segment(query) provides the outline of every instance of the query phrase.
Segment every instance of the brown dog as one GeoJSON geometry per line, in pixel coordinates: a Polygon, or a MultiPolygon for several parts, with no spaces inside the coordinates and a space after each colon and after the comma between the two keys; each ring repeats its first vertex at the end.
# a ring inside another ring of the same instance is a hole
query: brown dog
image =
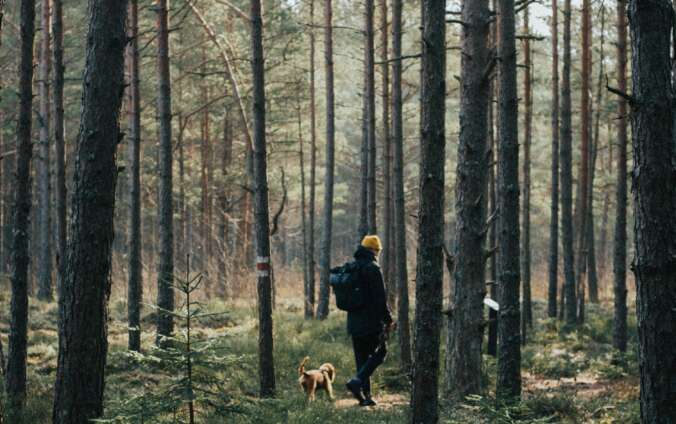
{"type": "Polygon", "coordinates": [[[317,388],[326,390],[331,400],[334,399],[332,384],[334,382],[336,375],[335,367],[329,363],[324,363],[316,370],[305,370],[305,366],[309,360],[309,357],[305,357],[298,368],[299,376],[299,382],[306,394],[308,401],[314,401],[317,388]]]}

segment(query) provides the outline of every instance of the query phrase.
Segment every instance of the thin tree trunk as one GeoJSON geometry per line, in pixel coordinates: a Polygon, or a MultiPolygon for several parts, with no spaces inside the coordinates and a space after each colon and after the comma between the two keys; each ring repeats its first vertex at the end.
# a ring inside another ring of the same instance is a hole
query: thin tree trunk
{"type": "Polygon", "coordinates": [[[16,172],[13,186],[12,221],[13,234],[11,247],[10,272],[11,289],[10,322],[7,365],[5,384],[7,399],[6,419],[10,422],[21,422],[26,393],[27,324],[28,320],[28,271],[30,259],[29,248],[29,221],[31,210],[31,189],[30,166],[32,155],[31,129],[32,125],[32,110],[33,48],[35,16],[35,2],[31,0],[20,0],[20,60],[18,72],[19,86],[19,109],[18,114],[15,165],[16,172]]]}
{"type": "Polygon", "coordinates": [[[565,308],[561,308],[568,326],[574,326],[577,319],[577,307],[575,281],[574,240],[572,216],[572,146],[571,91],[570,79],[571,71],[571,0],[564,0],[564,43],[563,66],[561,94],[561,121],[560,148],[561,170],[561,208],[562,242],[564,269],[564,298],[565,308]]]}
{"type": "Polygon", "coordinates": [[[552,38],[552,99],[551,128],[552,146],[551,155],[552,159],[551,166],[551,196],[550,219],[550,233],[548,273],[549,277],[548,284],[548,317],[557,318],[558,263],[559,257],[559,65],[558,42],[558,0],[552,0],[552,24],[551,28],[552,38]]]}
{"type": "Polygon", "coordinates": [[[368,234],[377,234],[376,211],[376,151],[375,84],[374,47],[374,0],[365,0],[365,57],[366,77],[367,121],[368,149],[368,169],[367,174],[368,196],[368,212],[367,216],[368,226],[368,234]]]}
{"type": "Polygon", "coordinates": [[[51,213],[50,178],[50,93],[51,44],[50,39],[50,0],[41,0],[41,25],[42,31],[40,43],[39,62],[39,83],[38,87],[39,95],[39,140],[37,169],[38,191],[37,213],[38,223],[38,228],[36,244],[37,250],[37,273],[38,287],[37,298],[48,301],[53,298],[52,281],[51,213]]]}
{"type": "MultiPolygon", "coordinates": [[[[4,133],[0,132],[0,150],[5,158],[0,165],[2,168],[1,172],[3,185],[0,194],[2,197],[2,235],[1,239],[3,255],[0,259],[0,271],[6,273],[9,268],[9,263],[11,255],[12,232],[11,219],[12,190],[8,188],[13,186],[11,179],[13,174],[12,167],[14,160],[11,160],[7,153],[15,148],[5,145],[4,133]]],[[[2,28],[5,4],[5,0],[0,0],[0,48],[2,45],[2,28]]],[[[4,111],[0,111],[0,125],[4,124],[5,118],[4,111]]],[[[0,76],[0,89],[3,88],[2,76],[0,76]]]]}
{"type": "MultiPolygon", "coordinates": [[[[306,303],[305,315],[306,319],[310,319],[314,317],[315,302],[315,277],[316,273],[315,254],[315,223],[316,209],[315,205],[316,193],[316,105],[315,95],[316,93],[315,84],[315,35],[314,26],[310,28],[310,122],[311,127],[310,140],[310,184],[309,201],[308,256],[307,260],[309,265],[308,276],[308,292],[309,296],[306,303]]],[[[310,0],[310,19],[311,25],[314,25],[314,9],[315,0],[310,0]]]]}
{"type": "MultiPolygon", "coordinates": [[[[369,214],[368,205],[369,180],[368,179],[369,155],[368,122],[368,116],[367,79],[368,70],[364,66],[363,79],[362,102],[362,129],[362,136],[360,150],[360,186],[359,209],[358,238],[360,240],[369,233],[368,218],[369,214]]],[[[364,49],[364,63],[366,63],[366,49],[364,49]]]]}
{"type": "MultiPolygon", "coordinates": [[[[497,155],[496,130],[496,123],[497,119],[495,106],[496,102],[496,93],[498,90],[497,73],[494,71],[490,76],[491,86],[490,91],[488,132],[489,140],[489,178],[488,193],[489,207],[488,212],[493,218],[490,223],[489,232],[489,249],[495,249],[497,245],[497,227],[496,223],[497,209],[496,161],[497,155]]],[[[497,357],[498,330],[498,312],[491,308],[488,308],[488,330],[487,353],[493,357],[497,357]]],[[[489,260],[490,266],[490,299],[498,300],[497,285],[497,257],[499,253],[496,249],[494,254],[490,256],[489,260]]],[[[498,38],[498,24],[499,16],[491,26],[490,36],[491,38],[491,50],[494,56],[491,60],[498,60],[497,54],[498,38]]],[[[497,0],[491,0],[491,10],[495,12],[497,9],[497,0]]]]}
{"type": "Polygon", "coordinates": [[[392,309],[396,307],[396,296],[397,292],[393,284],[394,233],[393,220],[392,173],[392,149],[390,131],[390,95],[388,51],[389,47],[388,32],[388,9],[387,0],[380,0],[381,59],[382,89],[382,130],[383,148],[382,161],[383,165],[384,197],[383,219],[384,231],[383,243],[384,247],[382,266],[387,293],[388,303],[392,309]]]}
{"type": "Polygon", "coordinates": [[[165,345],[165,338],[172,336],[174,324],[171,313],[174,308],[173,274],[174,270],[173,245],[173,213],[172,178],[172,149],[171,124],[172,120],[171,105],[171,87],[169,59],[168,16],[167,0],[156,0],[158,47],[157,53],[158,75],[158,81],[157,114],[159,122],[159,159],[158,163],[159,179],[158,223],[159,231],[159,255],[157,304],[159,308],[157,315],[157,337],[156,342],[158,346],[165,345]]]}
{"type": "Polygon", "coordinates": [[[127,48],[129,76],[129,129],[130,133],[128,143],[129,189],[130,202],[129,207],[129,220],[128,297],[128,314],[129,336],[128,346],[130,350],[140,351],[141,345],[140,319],[142,303],[142,292],[141,229],[140,178],[140,141],[141,136],[140,107],[140,85],[138,39],[138,0],[130,0],[129,5],[129,28],[128,33],[130,42],[127,48]]]}
{"type": "MultiPolygon", "coordinates": [[[[402,96],[402,62],[398,60],[392,63],[392,138],[394,154],[393,174],[394,180],[394,223],[395,253],[397,300],[398,341],[400,353],[400,368],[407,376],[411,370],[411,357],[409,307],[409,295],[407,261],[405,196],[404,187],[404,148],[403,125],[402,96]]],[[[392,53],[395,58],[401,57],[402,51],[402,18],[403,0],[392,0],[392,53]]]]}
{"type": "Polygon", "coordinates": [[[324,212],[322,230],[322,241],[320,261],[320,275],[319,302],[317,310],[317,318],[324,319],[329,315],[329,280],[333,215],[333,205],[335,158],[334,136],[335,138],[334,90],[333,38],[332,15],[332,0],[324,0],[324,26],[325,62],[326,96],[326,165],[324,199],[324,212]]]}
{"type": "MultiPolygon", "coordinates": [[[[532,67],[530,39],[526,38],[523,42],[525,68],[523,73],[524,83],[524,103],[525,107],[524,122],[523,165],[522,175],[524,180],[522,187],[523,198],[522,203],[522,227],[521,236],[522,240],[521,253],[522,304],[521,330],[522,344],[526,345],[527,335],[527,330],[532,329],[531,276],[530,220],[531,161],[532,127],[532,67]]],[[[526,5],[523,17],[523,30],[525,34],[530,34],[529,9],[526,5]]]]}
{"type": "Polygon", "coordinates": [[[630,0],[628,12],[631,33],[633,98],[635,103],[631,113],[634,166],[632,177],[636,234],[634,268],[637,286],[637,306],[639,349],[641,421],[645,423],[676,423],[676,353],[674,317],[676,270],[676,201],[676,185],[664,183],[673,180],[676,174],[673,112],[672,83],[670,49],[673,21],[672,3],[667,0],[658,0],[650,2],[630,0]]]}
{"type": "MultiPolygon", "coordinates": [[[[627,248],[627,146],[628,139],[627,134],[627,103],[625,98],[621,97],[618,99],[617,140],[617,169],[616,192],[616,213],[614,235],[613,260],[614,286],[613,346],[621,352],[625,352],[627,348],[627,301],[626,274],[627,248]]],[[[617,81],[619,90],[626,93],[627,85],[626,69],[627,65],[627,33],[626,26],[627,0],[618,0],[617,7],[617,33],[618,39],[616,44],[617,54],[617,81]]]]}
{"type": "Polygon", "coordinates": [[[461,84],[460,129],[456,178],[456,230],[454,286],[452,317],[450,321],[449,336],[453,341],[452,350],[446,353],[450,358],[447,376],[448,386],[453,397],[463,400],[467,395],[481,393],[482,345],[484,321],[483,300],[485,296],[485,251],[486,202],[482,200],[486,189],[488,173],[487,136],[488,109],[490,98],[489,75],[484,75],[490,60],[488,41],[490,19],[489,0],[465,1],[462,7],[463,33],[462,41],[461,84]]]}
{"type": "Polygon", "coordinates": [[[521,376],[520,372],[521,356],[520,348],[519,269],[519,256],[507,252],[519,252],[519,213],[518,146],[518,110],[514,0],[498,0],[499,25],[498,48],[500,85],[499,102],[500,106],[499,113],[498,198],[498,208],[500,212],[498,220],[498,249],[501,253],[498,258],[498,294],[500,307],[498,326],[499,353],[498,362],[497,396],[504,401],[510,401],[519,398],[521,393],[521,376]]]}
{"type": "Polygon", "coordinates": [[[416,294],[414,352],[411,401],[411,423],[436,423],[438,419],[438,389],[439,353],[443,282],[445,147],[445,69],[446,63],[445,24],[445,0],[423,0],[421,5],[422,25],[421,100],[421,115],[420,201],[418,213],[418,242],[416,280],[416,294]]]}
{"type": "Polygon", "coordinates": [[[60,293],[64,276],[67,235],[67,198],[65,169],[64,98],[64,75],[65,71],[63,37],[64,39],[63,18],[63,0],[52,0],[52,27],[53,49],[53,80],[52,84],[53,102],[53,132],[55,151],[55,207],[56,211],[55,232],[57,280],[57,293],[60,293]]]}
{"type": "Polygon", "coordinates": [[[253,129],[255,200],[254,208],[255,212],[255,222],[257,265],[257,277],[259,324],[259,364],[260,394],[264,397],[273,396],[275,389],[275,381],[273,353],[272,293],[271,289],[270,242],[268,196],[266,151],[266,134],[264,65],[262,40],[263,36],[263,27],[261,15],[261,0],[251,0],[252,77],[253,81],[253,129]]]}
{"type": "Polygon", "coordinates": [[[587,277],[588,281],[589,299],[591,303],[599,303],[598,286],[597,261],[595,243],[594,204],[594,185],[596,173],[596,166],[598,155],[598,148],[600,140],[600,127],[601,109],[603,98],[604,57],[605,29],[605,7],[602,3],[600,12],[601,16],[601,28],[599,58],[599,69],[597,85],[596,108],[594,112],[594,132],[592,142],[593,150],[590,152],[591,162],[590,178],[588,190],[588,226],[587,243],[588,249],[587,254],[588,270],[587,277]]]}
{"type": "Polygon", "coordinates": [[[77,146],[72,203],[72,218],[65,277],[60,302],[59,350],[53,413],[53,422],[59,424],[80,424],[101,416],[103,411],[104,377],[107,349],[108,298],[110,294],[111,248],[114,233],[113,228],[116,176],[115,152],[120,139],[119,116],[124,84],[124,51],[126,43],[125,25],[127,10],[127,1],[89,1],[89,27],[87,41],[80,128],[77,146]]]}
{"type": "Polygon", "coordinates": [[[301,185],[301,225],[302,247],[302,258],[304,297],[306,315],[313,316],[308,309],[308,301],[310,297],[309,288],[308,237],[306,205],[306,186],[304,141],[302,131],[301,93],[302,86],[299,80],[296,96],[296,105],[299,152],[300,183],[301,185]]]}
{"type": "Polygon", "coordinates": [[[577,314],[576,321],[579,325],[585,321],[585,278],[587,271],[587,243],[588,237],[587,233],[589,226],[588,219],[589,199],[590,160],[591,114],[590,90],[591,66],[591,0],[582,0],[582,40],[581,105],[581,126],[580,163],[578,181],[578,197],[576,214],[578,218],[580,231],[577,235],[578,248],[576,253],[577,265],[577,314]]]}

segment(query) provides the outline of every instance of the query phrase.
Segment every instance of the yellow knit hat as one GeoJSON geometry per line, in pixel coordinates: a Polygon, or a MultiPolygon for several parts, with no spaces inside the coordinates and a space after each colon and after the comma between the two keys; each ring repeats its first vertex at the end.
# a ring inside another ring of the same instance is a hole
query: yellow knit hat
{"type": "Polygon", "coordinates": [[[380,252],[382,250],[382,246],[380,238],[376,235],[366,235],[363,239],[360,245],[376,252],[380,252]]]}

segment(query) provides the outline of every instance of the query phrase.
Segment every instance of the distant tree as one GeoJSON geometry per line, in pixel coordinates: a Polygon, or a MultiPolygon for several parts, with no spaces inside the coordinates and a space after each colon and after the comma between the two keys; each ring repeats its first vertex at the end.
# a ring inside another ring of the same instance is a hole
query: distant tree
{"type": "Polygon", "coordinates": [[[55,156],[54,166],[55,180],[55,234],[57,281],[57,292],[61,290],[65,267],[67,232],[67,212],[65,163],[64,104],[64,75],[65,71],[63,37],[64,39],[63,16],[63,0],[52,0],[53,77],[52,86],[54,150],[55,156]]]}
{"type": "Polygon", "coordinates": [[[418,242],[416,280],[416,294],[414,352],[411,401],[411,423],[422,423],[429,424],[438,422],[438,390],[439,352],[443,283],[445,144],[445,75],[446,57],[445,0],[422,0],[421,5],[422,24],[421,98],[421,116],[420,135],[421,145],[420,174],[420,202],[418,212],[418,242]]]}
{"type": "Polygon", "coordinates": [[[128,263],[128,314],[129,336],[128,346],[130,350],[141,351],[141,339],[140,320],[143,288],[142,283],[141,238],[140,160],[141,124],[139,59],[138,42],[138,0],[130,0],[129,5],[129,26],[128,30],[129,44],[127,48],[127,63],[129,74],[129,137],[128,141],[129,195],[129,240],[128,263]]]}
{"type": "Polygon", "coordinates": [[[38,117],[39,129],[38,160],[37,165],[38,195],[37,210],[38,230],[36,243],[37,249],[37,273],[38,287],[37,298],[44,300],[49,300],[53,298],[52,281],[52,252],[51,239],[52,235],[51,218],[50,153],[51,149],[50,142],[51,135],[50,130],[51,117],[50,104],[50,81],[51,65],[50,0],[41,0],[41,35],[39,53],[39,79],[38,83],[39,101],[39,113],[38,117]]]}
{"type": "MultiPolygon", "coordinates": [[[[614,309],[613,332],[613,346],[621,352],[625,352],[627,348],[627,309],[626,300],[627,296],[626,279],[627,241],[627,160],[627,100],[621,96],[618,100],[617,137],[617,168],[616,191],[616,214],[614,234],[613,262],[614,278],[614,309]]],[[[627,4],[626,0],[618,0],[617,7],[617,40],[616,44],[617,54],[617,77],[618,89],[626,93],[627,85],[626,69],[627,65],[627,38],[626,23],[627,4]]]]}
{"type": "Polygon", "coordinates": [[[498,361],[497,394],[500,399],[507,401],[519,398],[521,391],[521,373],[519,287],[519,255],[506,253],[519,251],[519,235],[518,118],[517,74],[515,28],[515,0],[498,0],[498,13],[500,17],[498,29],[499,85],[499,143],[498,166],[498,208],[500,212],[498,219],[498,250],[501,252],[498,257],[498,302],[500,306],[498,325],[498,361]]]}
{"type": "Polygon", "coordinates": [[[259,365],[260,393],[262,397],[273,396],[275,388],[275,379],[273,355],[272,300],[270,265],[270,240],[266,149],[266,124],[264,64],[263,53],[263,26],[261,14],[261,0],[251,0],[251,22],[253,97],[254,186],[254,203],[257,267],[257,278],[259,321],[259,365]]]}
{"type": "Polygon", "coordinates": [[[564,294],[565,310],[561,309],[568,326],[574,326],[577,319],[577,307],[575,281],[574,256],[574,241],[572,215],[572,146],[571,93],[570,77],[571,73],[571,7],[570,0],[564,0],[564,38],[562,84],[561,89],[561,121],[560,148],[561,170],[561,214],[564,275],[564,294]]]}
{"type": "Polygon", "coordinates": [[[116,0],[89,0],[89,27],[87,40],[80,127],[77,144],[72,201],[71,228],[64,282],[59,305],[59,349],[53,413],[53,422],[59,424],[80,424],[101,416],[103,411],[104,376],[107,348],[107,326],[108,314],[107,303],[110,293],[111,252],[117,169],[115,159],[117,146],[120,140],[119,114],[124,86],[124,51],[127,40],[125,30],[127,2],[116,0]]]}
{"type": "Polygon", "coordinates": [[[316,313],[318,319],[325,319],[329,313],[329,298],[330,294],[329,281],[333,216],[334,172],[335,168],[335,109],[333,51],[332,0],[324,0],[324,29],[326,96],[326,159],[325,164],[326,168],[324,196],[324,208],[322,230],[322,241],[320,261],[320,279],[319,302],[316,313]]]}
{"type": "Polygon", "coordinates": [[[490,93],[489,75],[485,75],[492,58],[489,53],[489,24],[491,17],[488,0],[466,0],[462,7],[463,32],[462,37],[463,52],[461,66],[461,80],[460,130],[456,178],[456,231],[453,306],[449,320],[449,336],[453,350],[449,352],[448,388],[454,397],[461,399],[470,394],[481,393],[482,347],[484,321],[483,300],[486,291],[485,276],[486,202],[480,200],[484,193],[488,178],[487,147],[487,128],[490,93]]]}
{"type": "MultiPolygon", "coordinates": [[[[315,298],[315,283],[316,273],[315,250],[315,228],[316,206],[316,115],[316,102],[315,97],[316,93],[315,78],[315,31],[312,25],[310,30],[310,131],[310,176],[308,222],[308,256],[307,260],[308,264],[308,296],[305,303],[305,318],[314,318],[315,298]]],[[[310,22],[314,26],[314,12],[315,0],[310,0],[310,22]]]]}
{"type": "Polygon", "coordinates": [[[27,326],[28,322],[28,271],[30,256],[28,247],[31,206],[31,189],[30,166],[32,155],[32,109],[33,91],[32,87],[33,71],[33,49],[35,17],[35,0],[20,0],[20,58],[18,71],[19,87],[19,105],[16,136],[15,179],[13,186],[12,219],[12,237],[10,267],[11,297],[10,310],[10,321],[7,366],[5,377],[5,386],[7,397],[7,422],[21,422],[26,391],[27,326]]]}
{"type": "MultiPolygon", "coordinates": [[[[521,231],[521,273],[522,295],[521,340],[524,345],[527,339],[527,330],[532,329],[531,273],[530,220],[531,190],[531,155],[533,111],[532,68],[531,47],[530,40],[527,36],[523,41],[524,63],[523,77],[524,89],[524,103],[525,109],[524,118],[523,163],[522,173],[523,177],[522,192],[523,198],[522,202],[521,231]]],[[[530,33],[529,12],[528,4],[526,5],[523,14],[523,32],[528,35],[530,33]]]]}
{"type": "Polygon", "coordinates": [[[558,0],[552,0],[552,21],[551,25],[552,49],[552,97],[551,132],[552,141],[551,160],[551,205],[549,257],[548,269],[549,273],[548,288],[548,317],[556,318],[557,312],[558,269],[559,251],[559,63],[558,40],[558,0]]]}
{"type": "Polygon", "coordinates": [[[368,234],[377,234],[376,211],[376,145],[375,92],[374,39],[374,0],[365,0],[365,54],[366,86],[365,94],[366,98],[366,124],[368,140],[368,155],[367,178],[368,193],[367,202],[367,210],[368,234]]]}
{"type": "Polygon", "coordinates": [[[404,184],[404,167],[403,150],[404,146],[403,127],[402,94],[402,61],[396,59],[402,56],[402,18],[403,0],[392,0],[392,52],[394,60],[392,64],[392,137],[394,157],[393,165],[394,219],[394,238],[395,252],[393,256],[396,272],[395,276],[397,295],[397,320],[398,340],[400,352],[400,366],[403,372],[409,374],[411,366],[410,325],[409,318],[409,295],[407,261],[406,232],[406,218],[404,184]]]}
{"type": "Polygon", "coordinates": [[[173,332],[173,317],[170,312],[174,310],[174,294],[172,283],[174,269],[173,246],[173,210],[172,187],[172,131],[171,92],[170,67],[167,0],[156,0],[157,26],[157,59],[158,81],[157,112],[159,128],[159,161],[158,165],[159,179],[158,223],[159,231],[159,254],[157,303],[158,307],[157,320],[157,344],[161,345],[165,337],[170,337],[173,332]]]}
{"type": "Polygon", "coordinates": [[[580,230],[577,234],[577,251],[575,257],[577,261],[576,273],[577,281],[577,291],[576,295],[577,305],[576,323],[584,323],[585,315],[585,279],[587,272],[587,242],[589,203],[589,196],[591,133],[591,103],[590,99],[591,59],[591,0],[582,0],[582,49],[581,54],[582,58],[581,85],[580,98],[581,102],[580,123],[581,138],[580,149],[580,159],[578,181],[578,195],[576,212],[577,226],[580,230]]]}
{"type": "Polygon", "coordinates": [[[631,36],[633,98],[631,115],[634,164],[632,179],[636,235],[634,245],[635,249],[634,270],[637,286],[637,306],[639,350],[641,421],[645,423],[676,423],[676,345],[673,341],[676,336],[674,321],[676,266],[676,185],[664,183],[673,180],[676,174],[673,109],[672,65],[670,55],[673,15],[672,3],[667,0],[645,1],[630,0],[628,13],[631,36]]]}

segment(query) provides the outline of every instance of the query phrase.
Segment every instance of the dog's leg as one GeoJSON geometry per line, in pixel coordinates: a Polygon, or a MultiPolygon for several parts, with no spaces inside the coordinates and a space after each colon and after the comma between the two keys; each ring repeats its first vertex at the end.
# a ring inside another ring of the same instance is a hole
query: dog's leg
{"type": "Polygon", "coordinates": [[[335,399],[334,396],[331,380],[327,378],[325,379],[326,383],[326,389],[328,393],[330,399],[333,400],[335,399]]]}
{"type": "Polygon", "coordinates": [[[314,401],[315,399],[316,390],[317,384],[316,380],[313,380],[309,387],[308,397],[309,401],[314,401]]]}

